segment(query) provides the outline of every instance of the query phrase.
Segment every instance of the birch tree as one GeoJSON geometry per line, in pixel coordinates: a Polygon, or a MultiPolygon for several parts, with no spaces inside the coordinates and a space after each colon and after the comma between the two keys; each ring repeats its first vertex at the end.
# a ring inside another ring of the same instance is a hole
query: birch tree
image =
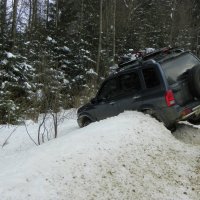
{"type": "Polygon", "coordinates": [[[49,15],[49,10],[50,4],[49,0],[46,0],[46,27],[48,27],[49,15]]]}
{"type": "Polygon", "coordinates": [[[172,6],[170,15],[171,19],[171,25],[169,38],[169,42],[170,46],[173,46],[173,35],[174,27],[175,23],[174,25],[175,19],[175,14],[177,1],[175,0],[172,1],[172,6]]]}

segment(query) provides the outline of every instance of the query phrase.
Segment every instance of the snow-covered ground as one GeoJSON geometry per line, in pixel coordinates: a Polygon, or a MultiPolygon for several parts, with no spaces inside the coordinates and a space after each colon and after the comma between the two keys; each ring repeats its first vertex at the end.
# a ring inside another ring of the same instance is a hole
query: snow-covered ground
{"type": "MultiPolygon", "coordinates": [[[[76,122],[75,117],[67,117],[59,127],[59,138],[52,140],[37,147],[30,139],[23,125],[17,127],[6,144],[4,144],[5,140],[16,127],[0,127],[0,145],[4,146],[0,150],[0,200],[74,200],[111,199],[124,200],[143,199],[196,200],[200,200],[200,147],[198,142],[191,142],[191,140],[198,141],[200,130],[189,125],[181,123],[179,129],[174,133],[175,137],[160,123],[148,116],[141,113],[128,111],[118,116],[94,123],[85,128],[79,129],[76,122]],[[184,137],[188,133],[190,137],[184,137]]],[[[38,124],[28,121],[27,124],[28,131],[31,137],[36,141],[38,124]]]]}

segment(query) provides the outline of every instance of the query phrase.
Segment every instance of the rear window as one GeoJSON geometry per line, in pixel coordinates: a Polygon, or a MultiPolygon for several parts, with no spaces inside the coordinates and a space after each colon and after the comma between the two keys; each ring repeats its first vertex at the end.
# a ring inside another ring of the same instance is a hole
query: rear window
{"type": "Polygon", "coordinates": [[[183,77],[187,72],[190,69],[199,63],[198,59],[193,56],[192,54],[188,53],[175,58],[167,61],[161,64],[164,71],[169,84],[173,84],[174,83],[183,77]]]}

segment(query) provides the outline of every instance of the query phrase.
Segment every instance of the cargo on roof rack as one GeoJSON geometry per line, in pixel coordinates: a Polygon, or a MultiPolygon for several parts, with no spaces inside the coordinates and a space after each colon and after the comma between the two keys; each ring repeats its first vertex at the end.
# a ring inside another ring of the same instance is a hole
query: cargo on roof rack
{"type": "Polygon", "coordinates": [[[124,67],[136,64],[136,65],[142,63],[142,62],[147,60],[152,59],[159,57],[162,58],[167,55],[173,53],[179,53],[183,52],[183,50],[179,48],[178,48],[164,47],[166,48],[162,48],[150,53],[145,54],[145,53],[140,52],[136,53],[136,59],[121,63],[117,66],[119,66],[119,70],[124,67]]]}

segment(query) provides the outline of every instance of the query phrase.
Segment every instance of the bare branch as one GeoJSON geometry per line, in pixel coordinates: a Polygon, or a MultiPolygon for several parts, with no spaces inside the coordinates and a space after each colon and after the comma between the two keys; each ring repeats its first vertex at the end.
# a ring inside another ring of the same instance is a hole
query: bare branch
{"type": "Polygon", "coordinates": [[[5,146],[12,135],[16,130],[18,127],[15,127],[15,128],[10,134],[7,138],[2,145],[2,148],[5,146]]]}
{"type": "Polygon", "coordinates": [[[26,127],[26,132],[31,140],[32,142],[33,140],[33,143],[37,146],[38,145],[30,135],[28,131],[28,129],[26,123],[24,121],[25,129],[26,127]]]}
{"type": "Polygon", "coordinates": [[[129,7],[126,1],[127,0],[124,0],[125,6],[128,8],[129,7]]]}

